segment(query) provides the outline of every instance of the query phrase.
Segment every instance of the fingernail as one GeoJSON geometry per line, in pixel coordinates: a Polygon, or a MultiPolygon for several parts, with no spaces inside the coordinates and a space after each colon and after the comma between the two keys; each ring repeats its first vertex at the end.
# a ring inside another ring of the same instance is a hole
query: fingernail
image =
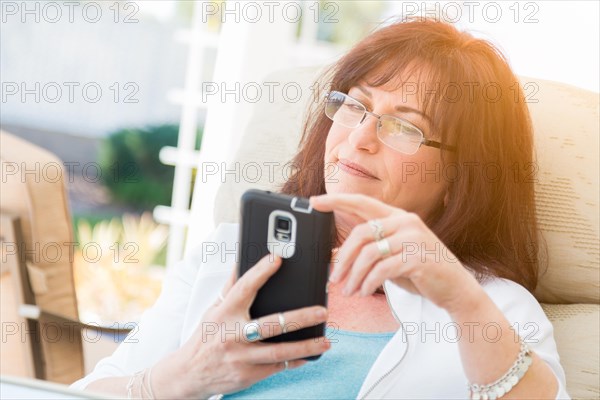
{"type": "Polygon", "coordinates": [[[339,277],[337,273],[332,274],[329,278],[329,281],[333,283],[337,283],[339,279],[339,277]]]}
{"type": "Polygon", "coordinates": [[[327,313],[327,309],[322,307],[321,307],[317,309],[316,314],[317,318],[322,318],[326,317],[327,313]]]}

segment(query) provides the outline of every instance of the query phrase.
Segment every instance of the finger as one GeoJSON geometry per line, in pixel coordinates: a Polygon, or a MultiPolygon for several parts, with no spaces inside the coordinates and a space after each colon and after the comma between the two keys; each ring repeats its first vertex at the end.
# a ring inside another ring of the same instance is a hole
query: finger
{"type": "MultiPolygon", "coordinates": [[[[379,284],[373,288],[373,292],[387,279],[399,276],[399,268],[406,265],[406,255],[404,252],[404,241],[405,234],[398,231],[389,236],[385,237],[379,241],[375,241],[363,246],[359,254],[354,261],[350,269],[348,281],[344,290],[344,295],[351,295],[358,291],[363,295],[372,294],[365,289],[362,289],[364,282],[373,272],[378,263],[385,262],[379,265],[372,278],[377,280],[379,284]],[[380,241],[386,241],[390,251],[389,255],[383,254],[379,247],[380,241]]],[[[380,221],[385,233],[386,230],[391,230],[393,225],[400,226],[404,218],[401,216],[384,219],[380,221]]]]}
{"type": "MultiPolygon", "coordinates": [[[[362,248],[369,243],[374,242],[375,238],[375,232],[373,227],[368,223],[364,223],[356,225],[348,236],[344,243],[340,248],[338,254],[338,262],[334,266],[330,280],[335,283],[343,280],[350,268],[354,260],[356,260],[362,248]]],[[[385,237],[397,231],[402,225],[402,213],[391,217],[380,219],[378,220],[381,225],[382,234],[385,237]]]]}
{"type": "Polygon", "coordinates": [[[215,303],[215,305],[219,305],[220,303],[224,302],[227,295],[235,283],[237,279],[237,272],[234,268],[229,278],[226,282],[225,284],[219,292],[218,297],[215,303]]]}
{"type": "Polygon", "coordinates": [[[237,272],[235,268],[233,268],[232,272],[228,280],[221,290],[221,292],[225,298],[237,280],[237,272]]]}
{"type": "MultiPolygon", "coordinates": [[[[286,368],[285,360],[284,362],[275,363],[271,364],[249,364],[248,368],[249,374],[249,380],[252,382],[257,382],[263,380],[272,375],[276,373],[284,371],[286,368]]],[[[287,367],[288,370],[294,369],[300,367],[304,365],[309,361],[305,360],[288,360],[287,367]]]]}
{"type": "MultiPolygon", "coordinates": [[[[388,236],[383,240],[387,240],[391,255],[382,259],[383,254],[379,253],[376,242],[374,243],[377,260],[373,266],[356,289],[360,291],[361,296],[367,296],[371,294],[388,279],[395,279],[411,281],[410,273],[415,269],[414,256],[417,255],[417,261],[421,259],[418,255],[419,246],[414,242],[406,242],[406,232],[397,230],[395,234],[388,236]]],[[[405,220],[401,215],[396,222],[402,226],[405,225],[405,220]]],[[[388,221],[382,219],[382,226],[386,226],[388,221]]]]}
{"type": "Polygon", "coordinates": [[[301,340],[301,341],[276,343],[257,346],[249,346],[245,349],[248,362],[259,364],[267,364],[280,363],[288,360],[294,360],[321,354],[328,350],[331,346],[329,341],[322,336],[321,338],[301,340]]]}
{"type": "Polygon", "coordinates": [[[324,195],[310,197],[310,203],[312,207],[319,211],[325,212],[334,211],[338,211],[358,216],[364,220],[376,218],[382,218],[391,214],[396,209],[376,199],[362,194],[328,194],[324,195]]]}
{"type": "Polygon", "coordinates": [[[338,250],[336,260],[333,266],[329,280],[334,283],[336,283],[344,279],[352,264],[352,260],[356,259],[362,247],[373,240],[372,229],[366,224],[360,224],[354,227],[342,245],[338,250]]]}
{"type": "Polygon", "coordinates": [[[283,329],[279,317],[279,313],[269,315],[262,317],[257,320],[260,327],[260,337],[267,338],[280,335],[284,333],[298,330],[304,328],[317,325],[327,321],[327,308],[320,306],[312,306],[281,313],[283,317],[283,329]]]}
{"type": "Polygon", "coordinates": [[[261,364],[273,372],[268,373],[270,375],[286,370],[294,369],[306,364],[309,361],[300,359],[301,360],[287,360],[287,368],[285,361],[277,363],[271,364],[261,364]]]}
{"type": "Polygon", "coordinates": [[[389,279],[398,286],[412,293],[420,293],[409,276],[415,267],[407,264],[402,254],[400,253],[377,262],[365,278],[360,289],[361,296],[367,296],[373,294],[378,287],[384,284],[385,281],[389,279]]]}
{"type": "Polygon", "coordinates": [[[378,261],[365,278],[360,288],[360,292],[361,296],[367,296],[373,294],[377,288],[383,284],[388,279],[401,277],[402,255],[400,254],[396,254],[392,256],[378,261]]]}
{"type": "Polygon", "coordinates": [[[244,309],[249,309],[258,291],[277,270],[281,264],[281,258],[275,255],[267,254],[237,280],[231,289],[228,297],[231,297],[231,304],[235,307],[240,307],[244,309]]]}
{"type": "Polygon", "coordinates": [[[382,257],[375,242],[372,242],[362,247],[358,256],[350,268],[348,280],[343,291],[343,294],[349,296],[355,293],[361,286],[365,278],[374,266],[382,257]]]}

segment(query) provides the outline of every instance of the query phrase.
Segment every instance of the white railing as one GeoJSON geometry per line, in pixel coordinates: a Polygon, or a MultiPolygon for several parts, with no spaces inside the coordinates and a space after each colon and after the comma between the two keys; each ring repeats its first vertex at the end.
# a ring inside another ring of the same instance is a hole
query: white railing
{"type": "MultiPolygon", "coordinates": [[[[201,53],[203,48],[218,45],[213,82],[231,89],[237,83],[260,82],[266,74],[276,70],[301,65],[311,65],[328,62],[341,51],[332,46],[317,41],[318,22],[311,18],[302,18],[301,38],[296,38],[296,25],[279,17],[274,21],[263,20],[255,22],[241,20],[237,23],[223,23],[219,36],[211,34],[202,29],[200,1],[194,6],[193,27],[189,34],[177,33],[176,38],[190,43],[185,88],[170,91],[168,96],[171,101],[182,106],[181,123],[177,148],[164,148],[159,155],[163,163],[175,166],[175,177],[171,207],[159,206],[154,211],[155,218],[160,222],[171,225],[167,254],[167,265],[171,266],[182,257],[187,234],[188,249],[193,248],[214,229],[213,214],[215,197],[220,183],[219,179],[202,180],[202,163],[217,165],[231,161],[237,149],[237,145],[250,116],[252,105],[242,102],[207,100],[201,89],[201,53]],[[206,113],[201,152],[194,151],[195,134],[197,126],[197,113],[198,109],[205,109],[206,113]],[[190,182],[193,167],[198,168],[191,210],[187,204],[190,193],[190,182]]],[[[318,1],[301,2],[304,11],[315,7],[318,1]]]]}
{"type": "Polygon", "coordinates": [[[154,216],[158,222],[168,224],[170,228],[167,251],[167,266],[171,266],[180,259],[183,252],[186,229],[189,222],[189,202],[193,167],[197,167],[200,154],[195,151],[196,135],[198,124],[198,109],[206,106],[195,98],[199,88],[203,65],[202,58],[205,49],[211,47],[217,47],[218,41],[218,36],[207,32],[200,11],[201,2],[194,2],[191,31],[177,31],[174,36],[175,40],[188,43],[188,55],[184,90],[170,90],[168,97],[171,102],[182,105],[177,148],[162,148],[160,155],[161,162],[175,167],[174,181],[171,207],[161,206],[155,207],[154,216]]]}

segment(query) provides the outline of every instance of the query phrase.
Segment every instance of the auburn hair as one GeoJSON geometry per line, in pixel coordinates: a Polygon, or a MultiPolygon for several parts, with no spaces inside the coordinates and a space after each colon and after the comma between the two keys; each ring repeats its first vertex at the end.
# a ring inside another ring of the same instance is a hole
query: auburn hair
{"type": "MultiPolygon", "coordinates": [[[[545,248],[540,249],[536,219],[534,189],[536,167],[533,148],[533,129],[523,91],[507,60],[497,48],[489,42],[460,31],[450,24],[429,18],[411,18],[394,22],[375,31],[357,44],[342,58],[324,71],[319,80],[330,89],[346,93],[361,80],[374,87],[399,82],[408,91],[408,82],[399,80],[400,76],[417,76],[417,82],[426,89],[417,88],[417,95],[423,111],[431,118],[431,132],[438,141],[456,147],[453,151],[441,149],[441,179],[447,179],[447,197],[424,222],[463,264],[473,272],[480,282],[491,276],[506,278],[518,283],[533,292],[537,283],[539,269],[545,258],[545,248]]],[[[325,143],[332,121],[325,115],[322,100],[315,99],[307,112],[299,151],[292,161],[296,173],[281,187],[283,193],[307,197],[325,193],[325,143]]]]}

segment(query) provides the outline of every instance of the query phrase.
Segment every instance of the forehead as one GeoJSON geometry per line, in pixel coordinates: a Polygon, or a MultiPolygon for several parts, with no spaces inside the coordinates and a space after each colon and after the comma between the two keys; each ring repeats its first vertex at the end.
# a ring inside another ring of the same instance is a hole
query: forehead
{"type": "Polygon", "coordinates": [[[360,87],[364,88],[374,96],[394,98],[404,104],[409,104],[414,107],[420,109],[425,109],[428,101],[428,97],[433,94],[440,83],[436,84],[436,77],[429,68],[422,63],[412,62],[401,70],[394,70],[393,65],[379,68],[371,72],[361,79],[358,79],[352,87],[360,87]]]}
{"type": "Polygon", "coordinates": [[[409,83],[400,86],[389,84],[378,86],[373,86],[365,81],[358,81],[351,89],[352,94],[360,93],[364,95],[362,96],[372,100],[394,103],[391,105],[409,105],[414,108],[420,109],[421,105],[413,88],[413,84],[409,83]]]}

